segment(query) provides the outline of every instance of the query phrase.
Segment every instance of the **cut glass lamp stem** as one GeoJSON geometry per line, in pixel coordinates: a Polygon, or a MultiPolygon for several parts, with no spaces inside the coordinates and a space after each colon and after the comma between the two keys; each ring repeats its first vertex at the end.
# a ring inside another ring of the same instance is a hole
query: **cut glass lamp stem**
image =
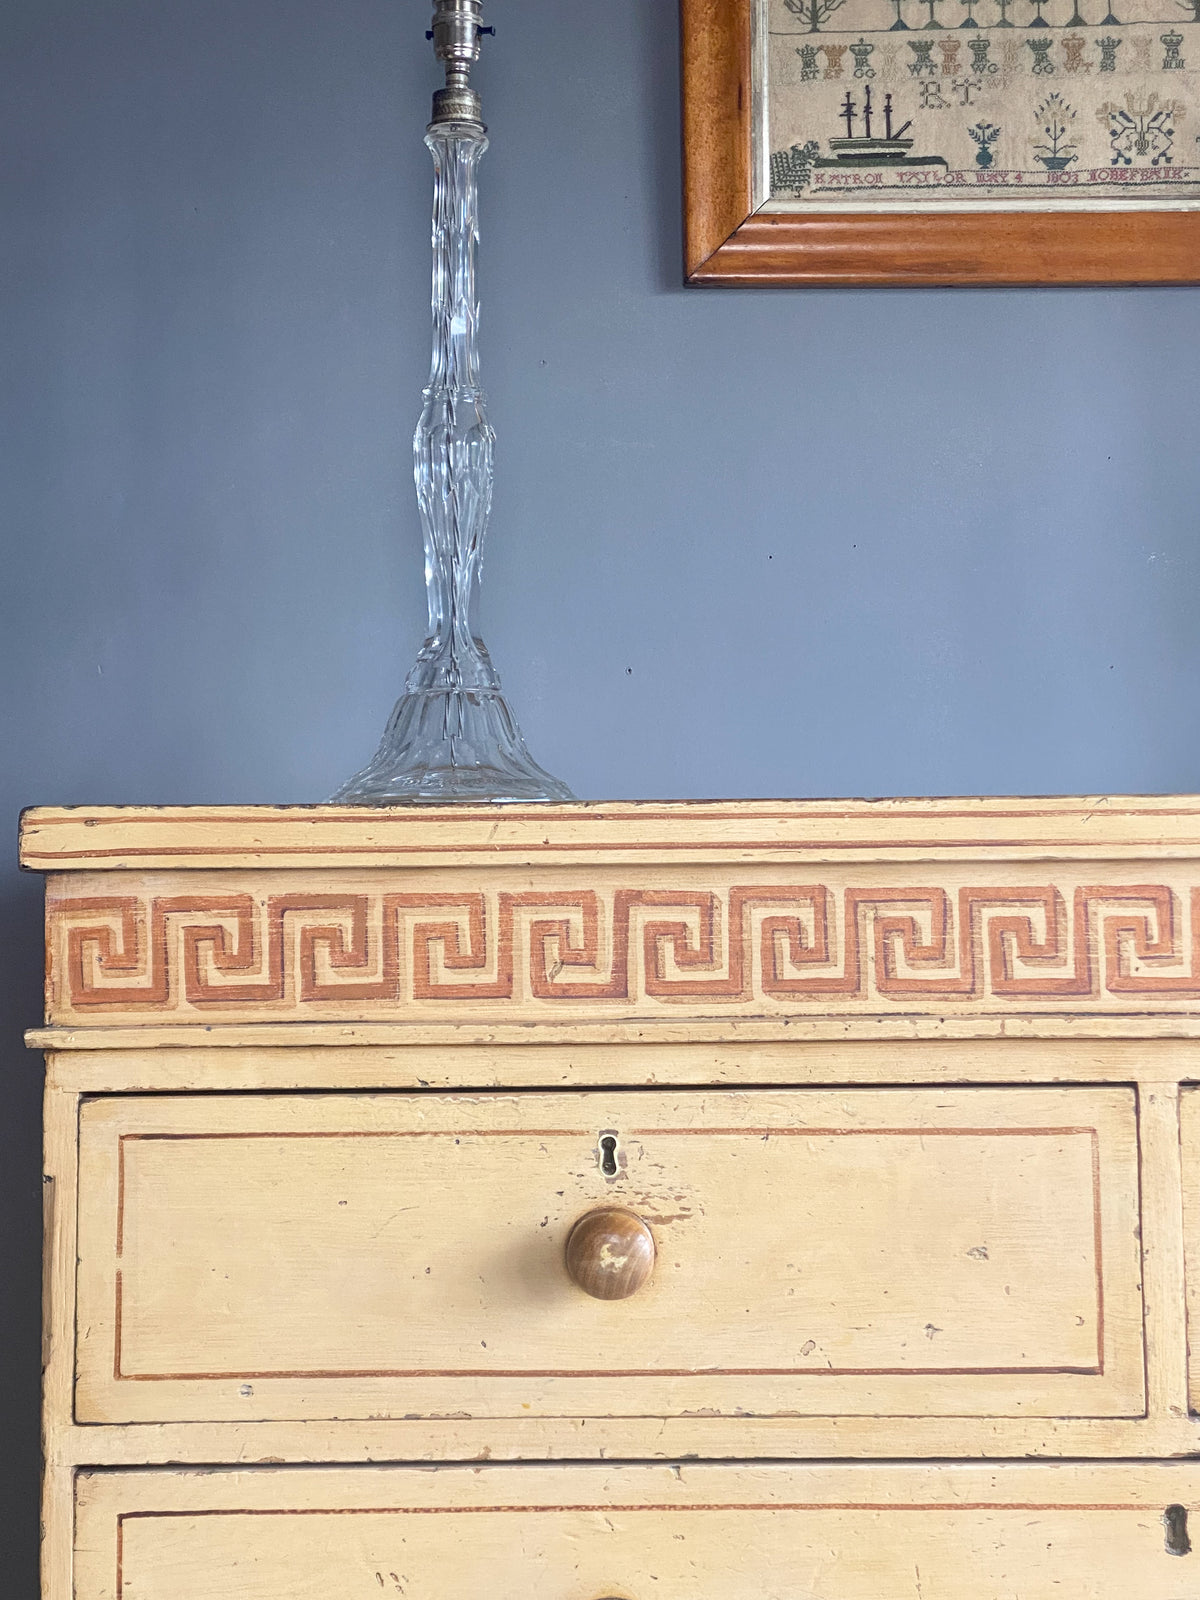
{"type": "Polygon", "coordinates": [[[434,116],[425,138],[434,160],[433,260],[433,351],[430,377],[414,439],[414,471],[424,539],[429,630],[373,760],[339,789],[332,800],[361,804],[570,801],[571,791],[532,760],[476,625],[482,548],[491,506],[494,440],[480,384],[477,340],[479,307],[476,278],[478,163],[488,145],[476,95],[467,85],[464,61],[478,54],[479,0],[438,0],[433,36],[447,68],[447,88],[435,95],[434,116]]]}

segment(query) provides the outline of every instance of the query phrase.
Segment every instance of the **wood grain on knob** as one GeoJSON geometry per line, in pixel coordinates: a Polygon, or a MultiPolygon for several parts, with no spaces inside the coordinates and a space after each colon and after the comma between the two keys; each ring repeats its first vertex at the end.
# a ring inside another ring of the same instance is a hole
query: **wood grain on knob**
{"type": "Polygon", "coordinates": [[[656,1251],[653,1235],[647,1225],[633,1213],[619,1208],[603,1208],[582,1216],[574,1226],[566,1244],[566,1265],[571,1277],[579,1287],[592,1297],[605,1300],[624,1299],[636,1293],[647,1281],[653,1269],[656,1251]]]}

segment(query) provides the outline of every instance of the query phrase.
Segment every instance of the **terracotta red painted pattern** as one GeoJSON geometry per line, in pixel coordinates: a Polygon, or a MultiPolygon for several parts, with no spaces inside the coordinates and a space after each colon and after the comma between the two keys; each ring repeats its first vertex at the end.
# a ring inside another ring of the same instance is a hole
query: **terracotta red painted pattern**
{"type": "Polygon", "coordinates": [[[52,900],[49,904],[50,1020],[222,1010],[345,1016],[347,1004],[366,1017],[466,1000],[535,1011],[643,1014],[688,1001],[766,1013],[872,1007],[910,1010],[947,1003],[1006,1008],[1096,1006],[1125,1010],[1200,1000],[1200,888],[1187,884],[1078,882],[971,886],[815,884],[732,886],[723,890],[634,888],[440,893],[353,892],[143,896],[135,894],[52,900]]]}

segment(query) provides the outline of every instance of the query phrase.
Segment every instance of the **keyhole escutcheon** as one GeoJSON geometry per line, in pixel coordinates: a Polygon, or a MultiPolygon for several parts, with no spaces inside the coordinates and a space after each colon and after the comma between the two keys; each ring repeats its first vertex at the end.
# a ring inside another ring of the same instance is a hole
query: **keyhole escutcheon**
{"type": "Polygon", "coordinates": [[[617,1178],[624,1163],[618,1155],[618,1135],[615,1130],[601,1130],[598,1138],[597,1151],[599,1167],[606,1180],[610,1181],[617,1178]]]}
{"type": "Polygon", "coordinates": [[[1188,1531],[1188,1513],[1185,1507],[1179,1504],[1172,1504],[1165,1509],[1162,1519],[1165,1530],[1165,1549],[1168,1554],[1179,1556],[1187,1555],[1192,1549],[1188,1531]]]}

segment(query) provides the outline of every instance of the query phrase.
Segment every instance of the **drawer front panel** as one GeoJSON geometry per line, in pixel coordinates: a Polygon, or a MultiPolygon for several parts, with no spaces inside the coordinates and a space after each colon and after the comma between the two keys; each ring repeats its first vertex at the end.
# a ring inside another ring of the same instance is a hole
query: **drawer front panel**
{"type": "Polygon", "coordinates": [[[762,1415],[1134,1416],[1144,1411],[1135,1102],[1131,1089],[1052,1088],[440,1096],[368,1095],[121,1098],[83,1103],[76,1417],[83,1422],[294,1418],[762,1415]],[[606,1204],[634,1211],[651,1227],[658,1255],[649,1283],[627,1301],[596,1300],[577,1289],[564,1268],[565,1241],[579,1216],[606,1204]]]}
{"type": "Polygon", "coordinates": [[[651,1600],[884,1600],[907,1595],[926,1600],[1131,1600],[1177,1600],[1196,1592],[1198,1555],[1189,1551],[1188,1515],[1200,1502],[1200,1470],[1175,1464],[1140,1466],[860,1467],[718,1467],[347,1469],[82,1474],[77,1481],[75,1593],[78,1600],[361,1600],[406,1594],[424,1600],[651,1600]]]}

